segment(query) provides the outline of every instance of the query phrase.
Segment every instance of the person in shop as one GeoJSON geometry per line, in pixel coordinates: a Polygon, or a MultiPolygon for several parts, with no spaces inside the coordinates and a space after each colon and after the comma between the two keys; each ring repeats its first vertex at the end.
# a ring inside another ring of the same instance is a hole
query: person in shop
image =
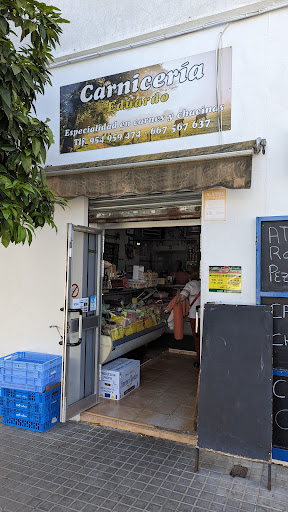
{"type": "Polygon", "coordinates": [[[175,277],[175,284],[182,285],[184,285],[190,281],[190,277],[188,273],[183,269],[182,262],[181,260],[177,260],[175,264],[174,271],[170,275],[175,277]]]}
{"type": "Polygon", "coordinates": [[[196,324],[196,310],[200,305],[200,288],[201,288],[198,271],[195,270],[191,272],[189,281],[177,297],[180,302],[182,302],[188,298],[190,306],[189,313],[189,317],[192,333],[194,340],[197,357],[197,361],[194,365],[199,368],[200,362],[200,338],[199,334],[195,332],[196,324]]]}

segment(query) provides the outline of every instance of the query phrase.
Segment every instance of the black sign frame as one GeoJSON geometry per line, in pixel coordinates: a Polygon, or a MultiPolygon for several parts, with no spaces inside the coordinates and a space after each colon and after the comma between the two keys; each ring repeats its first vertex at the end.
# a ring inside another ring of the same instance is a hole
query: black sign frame
{"type": "MultiPolygon", "coordinates": [[[[284,345],[286,346],[285,325],[285,321],[288,322],[288,313],[286,318],[286,310],[283,299],[287,299],[288,306],[288,278],[285,274],[285,269],[282,268],[283,260],[287,260],[287,269],[288,267],[288,254],[285,253],[288,248],[288,216],[270,216],[268,217],[257,217],[256,222],[256,304],[266,304],[271,301],[271,305],[277,306],[273,310],[273,339],[274,343],[273,374],[275,376],[283,375],[288,377],[288,364],[287,366],[288,355],[284,357],[284,345]],[[267,255],[263,254],[265,247],[269,255],[268,260],[270,260],[273,268],[267,273],[267,255]],[[285,313],[281,318],[280,309],[282,308],[285,313]],[[267,230],[266,228],[273,230],[267,235],[267,230]],[[284,340],[284,344],[280,347],[282,337],[284,340]],[[275,229],[279,222],[279,230],[275,229]]],[[[274,387],[273,388],[273,440],[272,457],[277,460],[288,461],[288,428],[287,431],[287,447],[284,448],[283,443],[279,446],[275,429],[277,410],[277,401],[279,397],[275,396],[274,387]]],[[[288,323],[287,324],[287,340],[288,338],[288,323]]]]}

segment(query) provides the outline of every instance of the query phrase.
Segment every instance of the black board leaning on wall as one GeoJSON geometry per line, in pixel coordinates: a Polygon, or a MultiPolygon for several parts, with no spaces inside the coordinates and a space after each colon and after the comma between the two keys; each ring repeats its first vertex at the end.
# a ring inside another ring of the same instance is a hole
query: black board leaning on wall
{"type": "Polygon", "coordinates": [[[204,310],[203,341],[200,380],[198,432],[198,446],[234,455],[267,461],[271,460],[272,418],[272,316],[271,306],[243,306],[216,304],[206,304],[204,310]]]}

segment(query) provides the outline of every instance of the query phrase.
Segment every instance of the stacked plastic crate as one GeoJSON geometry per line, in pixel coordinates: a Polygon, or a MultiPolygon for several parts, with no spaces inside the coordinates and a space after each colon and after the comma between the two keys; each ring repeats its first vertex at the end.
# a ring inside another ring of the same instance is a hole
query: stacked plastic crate
{"type": "Polygon", "coordinates": [[[3,424],[15,426],[26,429],[43,432],[60,422],[60,385],[62,364],[62,360],[61,356],[31,352],[17,352],[0,358],[0,384],[1,388],[0,405],[0,410],[3,424]]]}

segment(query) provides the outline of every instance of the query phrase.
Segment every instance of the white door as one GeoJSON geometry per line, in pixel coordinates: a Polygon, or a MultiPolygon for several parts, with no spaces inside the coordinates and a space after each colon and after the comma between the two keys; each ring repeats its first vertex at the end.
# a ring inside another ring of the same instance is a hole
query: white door
{"type": "Polygon", "coordinates": [[[100,349],[101,325],[102,281],[103,264],[102,260],[104,237],[104,230],[68,224],[67,232],[66,280],[65,287],[63,337],[63,350],[61,400],[61,422],[68,420],[99,402],[99,381],[100,363],[99,359],[100,349]]]}

